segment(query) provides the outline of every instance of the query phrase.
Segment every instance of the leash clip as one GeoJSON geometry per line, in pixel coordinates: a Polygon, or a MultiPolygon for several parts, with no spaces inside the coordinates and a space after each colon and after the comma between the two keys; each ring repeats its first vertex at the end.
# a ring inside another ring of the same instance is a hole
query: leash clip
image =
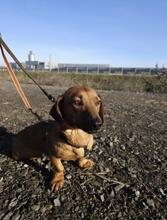
{"type": "Polygon", "coordinates": [[[48,96],[48,99],[54,103],[56,102],[56,100],[50,93],[48,96]]]}

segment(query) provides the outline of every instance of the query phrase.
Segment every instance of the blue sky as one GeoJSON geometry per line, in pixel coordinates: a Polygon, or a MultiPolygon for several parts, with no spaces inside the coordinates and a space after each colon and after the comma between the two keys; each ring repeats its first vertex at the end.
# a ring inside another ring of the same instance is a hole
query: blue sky
{"type": "MultiPolygon", "coordinates": [[[[167,66],[167,0],[12,0],[1,1],[0,12],[0,28],[3,38],[21,61],[26,61],[29,50],[33,50],[37,59],[46,61],[51,54],[53,62],[80,63],[105,63],[114,66],[155,66],[156,63],[167,66]]],[[[0,58],[0,62],[2,65],[2,58],[0,58]]]]}

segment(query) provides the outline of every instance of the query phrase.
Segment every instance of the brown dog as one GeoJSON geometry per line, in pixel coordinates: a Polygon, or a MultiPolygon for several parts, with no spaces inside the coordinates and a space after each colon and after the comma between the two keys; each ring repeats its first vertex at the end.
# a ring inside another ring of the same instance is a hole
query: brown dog
{"type": "Polygon", "coordinates": [[[101,98],[97,94],[92,88],[84,87],[72,87],[66,91],[63,95],[59,96],[55,104],[52,108],[50,112],[51,116],[55,119],[55,121],[41,122],[26,128],[17,134],[13,142],[12,150],[12,154],[13,158],[17,160],[30,159],[41,157],[43,153],[49,157],[56,170],[53,178],[51,182],[52,190],[58,190],[63,186],[64,182],[64,168],[60,160],[77,160],[81,168],[91,168],[94,164],[94,162],[84,157],[84,148],[91,149],[93,144],[93,137],[91,133],[99,129],[103,122],[103,110],[101,98]]]}

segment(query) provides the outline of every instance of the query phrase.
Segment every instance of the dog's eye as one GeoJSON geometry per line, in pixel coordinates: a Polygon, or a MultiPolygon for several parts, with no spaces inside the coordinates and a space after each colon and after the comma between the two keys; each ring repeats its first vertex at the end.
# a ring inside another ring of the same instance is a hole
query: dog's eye
{"type": "Polygon", "coordinates": [[[75,99],[73,102],[74,105],[77,106],[81,106],[82,104],[82,100],[78,98],[79,99],[75,99]]]}
{"type": "Polygon", "coordinates": [[[97,107],[98,106],[101,104],[101,100],[97,100],[95,103],[97,107]]]}
{"type": "Polygon", "coordinates": [[[77,100],[75,100],[74,103],[76,105],[80,105],[81,103],[81,101],[77,100]]]}

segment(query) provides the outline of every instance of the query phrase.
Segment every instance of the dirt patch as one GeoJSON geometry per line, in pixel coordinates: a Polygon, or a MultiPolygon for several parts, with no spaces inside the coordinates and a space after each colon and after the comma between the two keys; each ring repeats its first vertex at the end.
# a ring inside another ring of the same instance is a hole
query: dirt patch
{"type": "MultiPolygon", "coordinates": [[[[51,193],[49,186],[49,181],[52,174],[52,168],[48,158],[44,158],[32,161],[17,162],[9,157],[10,140],[14,134],[26,126],[36,122],[36,120],[31,114],[26,112],[20,99],[17,94],[13,85],[5,81],[0,81],[0,192],[0,219],[63,219],[161,219],[163,220],[167,218],[166,210],[167,204],[167,116],[166,105],[167,95],[142,94],[123,92],[99,91],[104,100],[105,108],[105,124],[102,130],[95,135],[95,144],[92,152],[87,152],[88,157],[93,158],[97,165],[91,170],[82,170],[77,167],[75,163],[65,162],[65,184],[63,189],[57,193],[51,193]]],[[[24,90],[30,99],[33,107],[47,120],[51,104],[34,85],[23,85],[24,90]]],[[[51,87],[47,86],[45,88],[51,93],[56,96],[64,92],[66,88],[51,87]]]]}

